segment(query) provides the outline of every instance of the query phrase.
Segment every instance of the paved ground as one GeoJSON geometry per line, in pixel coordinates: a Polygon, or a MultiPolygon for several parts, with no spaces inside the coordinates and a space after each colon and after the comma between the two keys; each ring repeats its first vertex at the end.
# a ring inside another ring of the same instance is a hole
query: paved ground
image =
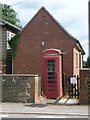
{"type": "MultiPolygon", "coordinates": [[[[41,115],[29,114],[6,114],[8,115],[4,114],[0,116],[4,118],[88,118],[88,116],[80,116],[66,115],[47,115],[39,114],[41,115]]],[[[85,119],[85,120],[86,120],[87,119],[85,119]]]]}
{"type": "MultiPolygon", "coordinates": [[[[18,117],[22,116],[26,117],[24,116],[31,117],[29,116],[33,117],[31,116],[36,117],[45,117],[46,115],[46,119],[48,116],[48,118],[53,116],[53,117],[57,116],[58,117],[72,117],[70,116],[81,118],[82,115],[82,118],[88,118],[88,106],[84,105],[85,106],[67,106],[59,105],[55,105],[49,104],[51,105],[41,104],[23,104],[19,103],[21,104],[17,103],[18,104],[11,103],[13,104],[8,103],[4,103],[3,105],[2,103],[2,110],[0,112],[1,114],[0,115],[3,117],[11,117],[15,116],[13,117],[17,116],[15,117],[19,116],[18,117]]],[[[1,103],[0,105],[1,107],[1,103]]]]}
{"type": "Polygon", "coordinates": [[[23,103],[3,103],[1,104],[0,102],[0,109],[2,106],[2,109],[0,111],[0,117],[6,118],[10,117],[8,118],[18,118],[16,117],[21,118],[19,117],[26,118],[88,118],[88,106],[86,105],[77,105],[78,101],[77,99],[62,99],[58,100],[52,99],[47,99],[43,102],[45,103],[34,104],[26,103],[27,104],[23,103]]]}

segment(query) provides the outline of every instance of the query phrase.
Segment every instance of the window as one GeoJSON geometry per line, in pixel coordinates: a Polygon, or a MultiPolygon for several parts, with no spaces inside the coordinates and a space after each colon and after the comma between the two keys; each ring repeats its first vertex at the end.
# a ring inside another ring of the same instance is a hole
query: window
{"type": "Polygon", "coordinates": [[[55,81],[48,81],[49,84],[53,84],[57,82],[55,81]]]}
{"type": "Polygon", "coordinates": [[[57,77],[48,77],[48,79],[55,79],[57,77]]]}
{"type": "Polygon", "coordinates": [[[56,61],[52,59],[47,61],[49,62],[47,63],[54,63],[56,61]]]}
{"type": "Polygon", "coordinates": [[[55,75],[55,72],[48,72],[48,75],[55,75]]]}
{"type": "Polygon", "coordinates": [[[55,68],[48,68],[48,71],[55,71],[55,68]]]}
{"type": "Polygon", "coordinates": [[[55,67],[55,64],[48,64],[48,67],[55,67]]]}

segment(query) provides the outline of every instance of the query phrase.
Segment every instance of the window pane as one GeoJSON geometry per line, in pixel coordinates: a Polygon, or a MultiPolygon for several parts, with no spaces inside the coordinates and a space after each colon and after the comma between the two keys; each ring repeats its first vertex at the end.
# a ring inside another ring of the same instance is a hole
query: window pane
{"type": "Polygon", "coordinates": [[[55,79],[55,77],[49,76],[48,79],[55,79]]]}
{"type": "Polygon", "coordinates": [[[48,83],[56,83],[56,81],[48,81],[48,83]]]}
{"type": "Polygon", "coordinates": [[[55,71],[55,68],[48,68],[48,71],[55,71]]]}
{"type": "Polygon", "coordinates": [[[55,67],[55,64],[48,64],[48,67],[55,67]]]}
{"type": "Polygon", "coordinates": [[[55,75],[55,72],[48,72],[48,75],[55,75]]]}
{"type": "Polygon", "coordinates": [[[49,62],[47,63],[54,63],[56,61],[52,59],[51,59],[47,61],[49,62]]]}

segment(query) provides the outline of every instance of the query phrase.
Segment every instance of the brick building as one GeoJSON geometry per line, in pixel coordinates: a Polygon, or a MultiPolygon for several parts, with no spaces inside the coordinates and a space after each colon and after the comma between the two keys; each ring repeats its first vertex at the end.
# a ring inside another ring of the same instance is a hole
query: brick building
{"type": "MultiPolygon", "coordinates": [[[[21,30],[21,29],[4,20],[0,19],[0,73],[6,73],[6,61],[7,57],[7,53],[10,51],[11,52],[8,42],[13,36],[15,36],[16,33],[21,30]]],[[[11,74],[12,62],[11,63],[12,59],[12,57],[11,60],[10,60],[8,61],[9,63],[7,67],[10,67],[8,68],[7,69],[10,69],[9,70],[11,74]]]]}
{"type": "Polygon", "coordinates": [[[20,40],[17,51],[17,53],[16,57],[14,61],[14,73],[17,74],[35,74],[42,75],[42,54],[44,50],[49,49],[57,49],[65,52],[65,54],[63,56],[63,72],[68,76],[75,76],[79,75],[79,71],[82,66],[83,56],[85,53],[78,40],[71,35],[64,29],[62,25],[58,23],[52,15],[43,7],[36,13],[36,14],[28,23],[23,29],[21,33],[20,40]]]}

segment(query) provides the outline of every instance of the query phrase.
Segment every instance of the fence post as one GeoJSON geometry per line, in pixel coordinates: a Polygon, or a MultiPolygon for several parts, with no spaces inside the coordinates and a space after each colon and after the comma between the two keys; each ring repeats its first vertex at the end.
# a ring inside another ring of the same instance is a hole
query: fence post
{"type": "Polygon", "coordinates": [[[71,86],[71,90],[70,93],[71,91],[71,96],[73,99],[73,84],[69,85],[71,86]]]}
{"type": "Polygon", "coordinates": [[[70,98],[70,77],[68,77],[68,94],[70,98]]]}
{"type": "Polygon", "coordinates": [[[80,87],[80,78],[81,77],[77,76],[77,96],[79,99],[80,87]]]}
{"type": "Polygon", "coordinates": [[[76,89],[77,91],[76,86],[76,84],[74,84],[74,95],[76,99],[77,94],[76,89]]]}

